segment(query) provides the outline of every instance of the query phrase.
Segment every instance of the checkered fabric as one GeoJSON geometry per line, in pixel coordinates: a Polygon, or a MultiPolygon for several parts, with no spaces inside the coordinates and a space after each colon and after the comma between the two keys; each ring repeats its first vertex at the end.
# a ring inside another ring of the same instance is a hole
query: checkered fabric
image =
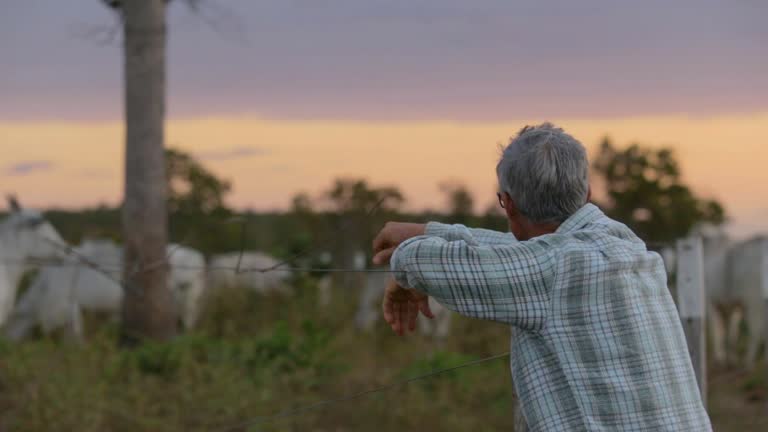
{"type": "Polygon", "coordinates": [[[391,260],[391,267],[400,285],[425,292],[453,311],[471,317],[508,323],[512,328],[512,348],[511,367],[514,383],[529,429],[536,431],[711,431],[711,425],[700,396],[677,311],[667,287],[665,269],[660,255],[647,250],[645,245],[628,227],[605,216],[598,207],[588,203],[562,224],[555,233],[540,236],[528,241],[517,241],[512,234],[430,222],[424,235],[407,240],[398,247],[391,260]]]}

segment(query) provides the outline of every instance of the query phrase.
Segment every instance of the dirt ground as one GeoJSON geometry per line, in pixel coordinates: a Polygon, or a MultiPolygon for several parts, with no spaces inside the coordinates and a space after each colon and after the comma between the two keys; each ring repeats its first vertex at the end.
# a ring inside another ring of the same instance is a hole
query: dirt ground
{"type": "MultiPolygon", "coordinates": [[[[718,432],[737,432],[768,431],[768,398],[764,379],[759,378],[762,374],[750,374],[742,371],[728,370],[715,371],[709,376],[708,407],[714,430],[718,432]]],[[[765,365],[760,367],[765,370],[765,365]]]]}

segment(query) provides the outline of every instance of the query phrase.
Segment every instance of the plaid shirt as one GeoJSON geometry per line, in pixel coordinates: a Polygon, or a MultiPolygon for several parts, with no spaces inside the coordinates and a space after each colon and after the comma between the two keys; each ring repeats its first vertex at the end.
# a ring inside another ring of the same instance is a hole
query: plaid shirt
{"type": "Polygon", "coordinates": [[[425,292],[450,309],[463,315],[507,323],[512,327],[511,371],[525,419],[531,431],[711,431],[711,424],[703,407],[677,311],[667,287],[665,270],[660,255],[647,251],[644,243],[626,226],[607,217],[595,205],[587,204],[559,226],[556,232],[519,243],[512,234],[430,222],[425,234],[402,242],[391,259],[391,267],[399,284],[425,292]]]}

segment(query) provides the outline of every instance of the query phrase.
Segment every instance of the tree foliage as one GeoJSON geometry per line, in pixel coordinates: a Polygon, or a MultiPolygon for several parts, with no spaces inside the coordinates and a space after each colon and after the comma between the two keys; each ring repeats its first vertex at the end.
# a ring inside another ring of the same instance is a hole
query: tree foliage
{"type": "Polygon", "coordinates": [[[376,213],[396,210],[404,202],[404,198],[401,192],[396,188],[391,186],[373,187],[368,184],[366,180],[362,179],[336,179],[329,190],[325,193],[325,197],[330,204],[332,211],[340,213],[376,213]]]}
{"type": "MultiPolygon", "coordinates": [[[[310,260],[313,267],[321,267],[326,264],[317,261],[320,252],[330,252],[333,256],[333,265],[347,268],[356,265],[356,256],[358,252],[368,253],[374,235],[384,222],[393,218],[405,200],[403,194],[394,186],[372,186],[365,179],[353,178],[337,178],[330,186],[317,197],[312,198],[304,192],[294,196],[290,216],[298,230],[285,240],[285,245],[292,245],[292,252],[308,249],[308,245],[312,245],[313,255],[304,257],[310,260]],[[310,236],[301,235],[309,231],[310,236]]],[[[337,275],[341,284],[350,285],[355,283],[355,275],[337,275]]]]}
{"type": "Polygon", "coordinates": [[[231,190],[230,181],[219,178],[190,154],[176,149],[167,148],[165,153],[167,184],[168,191],[167,196],[171,239],[210,253],[229,250],[242,228],[230,218],[235,214],[225,203],[225,198],[231,190]]]}
{"type": "Polygon", "coordinates": [[[176,149],[166,148],[166,173],[168,180],[168,208],[170,214],[196,214],[211,215],[231,213],[224,202],[224,198],[231,190],[231,183],[218,177],[206,168],[190,154],[176,149]]]}
{"type": "MultiPolygon", "coordinates": [[[[332,242],[333,265],[344,268],[353,268],[361,264],[357,259],[361,251],[366,258],[363,264],[367,266],[370,262],[370,246],[377,231],[397,211],[404,201],[403,195],[396,187],[388,186],[372,186],[364,179],[342,179],[335,180],[332,186],[324,194],[325,201],[330,204],[332,242]]],[[[339,286],[350,288],[361,284],[361,274],[337,274],[335,283],[339,286]]]]}
{"type": "Polygon", "coordinates": [[[693,226],[699,223],[722,224],[725,220],[725,210],[719,202],[698,197],[682,180],[680,165],[672,149],[664,147],[656,149],[635,144],[623,149],[616,148],[609,139],[605,138],[601,144],[597,154],[593,161],[593,172],[604,182],[607,198],[603,204],[609,216],[625,223],[646,241],[659,242],[670,241],[688,234],[693,226]]]}
{"type": "Polygon", "coordinates": [[[474,209],[474,199],[471,193],[465,185],[457,181],[447,181],[439,184],[440,191],[445,195],[449,219],[455,223],[467,224],[472,220],[474,209]]]}

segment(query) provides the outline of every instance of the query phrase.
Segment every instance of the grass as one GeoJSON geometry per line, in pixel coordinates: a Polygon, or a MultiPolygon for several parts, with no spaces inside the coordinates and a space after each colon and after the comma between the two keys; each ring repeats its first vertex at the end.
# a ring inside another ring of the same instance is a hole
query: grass
{"type": "MultiPolygon", "coordinates": [[[[507,351],[509,347],[509,329],[503,325],[455,317],[450,338],[441,345],[415,334],[402,338],[391,333],[381,322],[369,334],[356,331],[352,325],[357,296],[336,288],[331,307],[319,309],[313,280],[303,279],[295,282],[296,293],[293,297],[259,296],[245,290],[222,290],[210,297],[198,329],[167,344],[146,344],[135,350],[118,350],[116,325],[108,320],[87,320],[88,344],[78,345],[54,338],[42,338],[18,344],[0,341],[0,431],[80,431],[84,432],[161,431],[222,431],[234,425],[233,431],[398,431],[429,430],[478,432],[512,429],[513,396],[508,362],[501,359],[431,377],[404,386],[272,422],[241,426],[244,422],[364,390],[507,351]]],[[[768,419],[765,408],[766,378],[764,365],[755,373],[712,370],[709,389],[709,409],[716,431],[766,430],[768,419]]]]}
{"type": "MultiPolygon", "coordinates": [[[[297,281],[298,295],[290,298],[262,297],[243,290],[222,290],[210,299],[199,329],[168,344],[148,343],[133,351],[116,348],[116,326],[108,322],[89,322],[88,344],[78,346],[52,337],[16,344],[0,341],[0,430],[33,431],[213,431],[329,398],[344,395],[508,350],[509,330],[503,326],[469,320],[457,320],[453,336],[441,346],[420,336],[396,337],[381,325],[370,333],[358,333],[351,324],[356,298],[336,290],[333,307],[318,309],[311,280],[297,281]]],[[[233,429],[238,431],[347,430],[511,430],[512,393],[507,361],[500,360],[434,377],[385,392],[273,422],[233,429]]]]}

